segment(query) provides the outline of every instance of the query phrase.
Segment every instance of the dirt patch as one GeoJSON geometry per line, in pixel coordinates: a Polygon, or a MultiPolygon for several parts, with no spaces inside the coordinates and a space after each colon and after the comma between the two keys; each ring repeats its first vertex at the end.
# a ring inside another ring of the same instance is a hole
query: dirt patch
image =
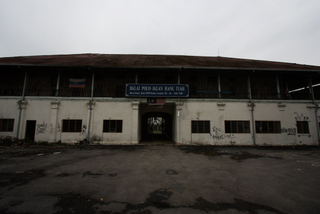
{"type": "Polygon", "coordinates": [[[138,204],[132,204],[124,202],[119,202],[115,201],[111,202],[104,202],[103,198],[98,197],[94,199],[77,194],[68,194],[59,196],[59,202],[55,206],[61,209],[54,214],[71,213],[95,213],[103,211],[105,213],[122,213],[124,214],[129,213],[144,214],[148,214],[152,213],[149,209],[152,207],[156,208],[160,210],[184,208],[198,210],[206,212],[210,212],[211,211],[215,212],[231,210],[235,210],[239,212],[252,213],[258,213],[258,211],[264,211],[279,214],[284,214],[280,211],[271,207],[261,205],[252,203],[239,199],[235,198],[233,203],[213,203],[206,200],[201,197],[197,199],[193,205],[188,205],[174,206],[170,204],[167,200],[173,195],[173,192],[167,189],[159,189],[150,193],[146,201],[138,204]]]}
{"type": "Polygon", "coordinates": [[[176,175],[179,173],[175,170],[166,170],[166,174],[169,175],[176,175]]]}
{"type": "Polygon", "coordinates": [[[252,154],[247,152],[242,152],[240,153],[239,153],[231,155],[231,159],[237,160],[241,160],[251,158],[263,158],[264,156],[252,154]]]}
{"type": "Polygon", "coordinates": [[[28,184],[31,181],[45,176],[44,170],[30,170],[28,171],[27,171],[19,173],[0,173],[0,185],[3,186],[12,186],[12,185],[16,186],[28,184]]]}
{"type": "Polygon", "coordinates": [[[59,177],[68,177],[73,175],[75,174],[64,173],[62,173],[57,176],[59,177]]]}
{"type": "Polygon", "coordinates": [[[94,173],[89,171],[85,171],[87,172],[84,172],[82,177],[89,176],[93,176],[94,177],[99,176],[104,174],[98,173],[94,173]]]}
{"type": "Polygon", "coordinates": [[[179,149],[184,151],[187,153],[191,153],[203,155],[208,156],[219,156],[226,155],[230,156],[231,159],[239,161],[246,159],[255,158],[267,158],[282,159],[279,157],[266,156],[254,154],[244,151],[233,150],[232,148],[219,148],[211,146],[180,146],[179,149]]]}
{"type": "Polygon", "coordinates": [[[252,203],[248,202],[245,201],[240,199],[234,198],[235,203],[212,203],[200,197],[200,198],[196,199],[196,203],[190,207],[193,209],[195,209],[207,212],[212,211],[216,211],[214,212],[229,210],[237,210],[238,212],[253,213],[258,213],[258,211],[265,211],[274,213],[279,214],[284,214],[284,213],[276,209],[270,207],[252,203]]]}
{"type": "Polygon", "coordinates": [[[143,148],[143,146],[139,145],[116,145],[114,146],[104,146],[106,149],[113,150],[131,151],[136,151],[143,148]]]}
{"type": "Polygon", "coordinates": [[[180,148],[178,149],[185,151],[186,153],[203,154],[201,155],[212,156],[219,156],[223,154],[224,153],[219,153],[217,149],[213,147],[209,146],[180,146],[176,148],[180,148]]]}

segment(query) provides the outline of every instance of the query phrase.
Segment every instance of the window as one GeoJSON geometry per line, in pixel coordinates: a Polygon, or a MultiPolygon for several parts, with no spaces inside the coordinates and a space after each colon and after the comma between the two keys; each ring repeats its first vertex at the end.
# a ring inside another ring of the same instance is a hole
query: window
{"type": "Polygon", "coordinates": [[[122,120],[104,120],[103,123],[103,132],[112,132],[121,133],[122,131],[122,120]]]}
{"type": "Polygon", "coordinates": [[[3,132],[13,132],[14,123],[14,119],[0,119],[0,131],[3,132]]]}
{"type": "Polygon", "coordinates": [[[309,126],[308,121],[297,121],[297,126],[298,134],[309,134],[309,126]]]}
{"type": "Polygon", "coordinates": [[[71,120],[67,119],[69,120],[63,120],[63,123],[62,132],[81,132],[82,122],[82,120],[71,120]]]}
{"type": "Polygon", "coordinates": [[[248,121],[225,121],[225,133],[250,133],[250,122],[248,121]]]}
{"type": "Polygon", "coordinates": [[[281,133],[281,128],[280,121],[257,121],[255,122],[256,128],[256,133],[281,133]]]}
{"type": "Polygon", "coordinates": [[[210,133],[210,121],[192,121],[192,133],[210,133]]]}

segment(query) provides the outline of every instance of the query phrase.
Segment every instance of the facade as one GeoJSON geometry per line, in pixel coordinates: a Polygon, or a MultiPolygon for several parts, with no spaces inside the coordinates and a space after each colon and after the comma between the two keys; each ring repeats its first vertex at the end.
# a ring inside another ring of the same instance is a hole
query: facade
{"type": "Polygon", "coordinates": [[[77,54],[75,55],[62,55],[15,57],[0,58],[0,136],[9,136],[36,141],[75,143],[85,139],[101,144],[136,144],[153,141],[166,141],[178,144],[193,145],[319,145],[320,66],[299,65],[299,64],[217,57],[145,55],[77,54]]]}

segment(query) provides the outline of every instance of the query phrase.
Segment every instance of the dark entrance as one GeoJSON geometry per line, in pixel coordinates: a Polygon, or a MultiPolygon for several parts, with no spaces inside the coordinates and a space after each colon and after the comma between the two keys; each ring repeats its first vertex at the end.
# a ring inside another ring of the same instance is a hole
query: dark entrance
{"type": "Polygon", "coordinates": [[[170,114],[162,112],[148,112],[150,113],[145,113],[142,117],[142,132],[141,141],[168,141],[168,142],[172,141],[172,117],[170,114]]]}
{"type": "Polygon", "coordinates": [[[27,120],[26,123],[26,128],[25,139],[27,139],[27,138],[33,141],[35,140],[35,135],[36,125],[36,121],[34,120],[27,120]]]}

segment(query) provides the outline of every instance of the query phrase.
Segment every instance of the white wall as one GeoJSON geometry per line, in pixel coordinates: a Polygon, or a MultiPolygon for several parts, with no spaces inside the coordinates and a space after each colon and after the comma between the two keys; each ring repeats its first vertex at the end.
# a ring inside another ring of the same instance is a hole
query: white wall
{"type": "MultiPolygon", "coordinates": [[[[218,105],[217,102],[211,102],[184,102],[182,113],[181,112],[182,120],[181,127],[182,133],[182,144],[229,145],[254,145],[253,135],[251,107],[245,102],[234,102],[228,101],[218,105]],[[224,120],[241,120],[250,121],[250,133],[232,134],[225,133],[224,120]],[[209,120],[211,128],[210,134],[191,134],[191,120],[209,120]]],[[[318,135],[316,121],[315,109],[312,104],[287,102],[289,103],[282,104],[266,102],[260,102],[255,104],[254,109],[254,117],[255,121],[280,121],[282,133],[278,134],[265,134],[255,133],[256,145],[318,145],[318,135]],[[308,121],[310,133],[308,134],[298,134],[297,132],[296,121],[308,121]]]]}
{"type": "MultiPolygon", "coordinates": [[[[177,109],[175,105],[175,100],[172,100],[169,109],[164,108],[163,112],[168,110],[173,117],[173,139],[177,142],[184,144],[217,145],[254,145],[253,136],[251,108],[246,101],[242,102],[223,100],[221,102],[210,100],[195,100],[190,99],[182,101],[180,117],[177,117],[177,109]],[[238,134],[231,134],[225,133],[224,120],[241,120],[250,121],[250,133],[238,134]],[[210,120],[210,133],[204,134],[191,134],[191,120],[210,120]]],[[[26,120],[36,120],[36,126],[35,141],[48,141],[77,142],[87,137],[89,125],[88,123],[90,111],[88,107],[89,99],[47,98],[26,97],[27,103],[22,111],[21,119],[20,138],[25,138],[26,120]],[[66,133],[62,132],[62,119],[82,119],[82,130],[78,133],[66,133]],[[55,110],[55,100],[57,104],[55,110]]],[[[313,104],[300,101],[290,101],[283,102],[280,106],[276,101],[260,101],[254,104],[254,120],[281,121],[282,134],[255,134],[256,145],[318,145],[318,136],[316,120],[316,109],[313,104]],[[297,134],[296,121],[308,121],[310,134],[297,134]]],[[[133,103],[131,99],[101,99],[94,102],[91,120],[92,120],[90,136],[94,138],[96,142],[104,144],[129,144],[136,143],[140,140],[141,122],[140,116],[146,111],[140,108],[138,116],[134,116],[133,103]],[[123,126],[122,133],[103,133],[103,120],[110,120],[123,120],[123,126]]],[[[18,98],[0,98],[0,118],[8,118],[15,119],[13,132],[0,132],[0,135],[16,136],[19,115],[18,98]]],[[[320,109],[317,116],[320,117],[320,109]]],[[[145,102],[145,99],[138,102],[145,102]]],[[[169,98],[166,102],[170,102],[169,98]]],[[[141,108],[141,104],[137,106],[141,108]]]]}
{"type": "MultiPolygon", "coordinates": [[[[131,144],[132,138],[132,106],[131,102],[109,102],[97,101],[94,106],[93,111],[92,122],[92,126],[91,137],[98,139],[100,139],[100,143],[105,144],[131,144]],[[122,133],[103,133],[103,120],[122,120],[123,122],[122,133]]],[[[138,127],[137,123],[134,127],[138,127]]]]}

